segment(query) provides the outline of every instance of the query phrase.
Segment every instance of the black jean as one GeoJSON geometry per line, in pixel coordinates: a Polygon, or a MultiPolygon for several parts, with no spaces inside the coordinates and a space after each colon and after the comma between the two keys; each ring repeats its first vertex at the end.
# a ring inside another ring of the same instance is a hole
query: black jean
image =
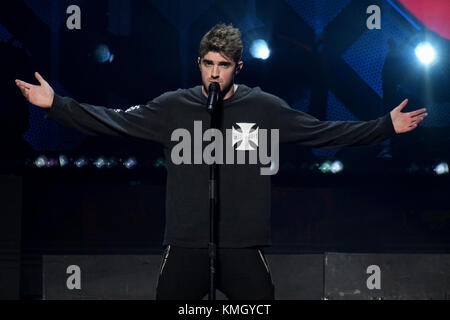
{"type": "MultiPolygon", "coordinates": [[[[257,248],[218,248],[216,263],[216,287],[231,300],[274,300],[274,287],[267,261],[262,250],[257,248]]],[[[156,300],[201,300],[209,291],[209,262],[208,249],[188,248],[167,246],[163,254],[156,292],[156,300]]]]}

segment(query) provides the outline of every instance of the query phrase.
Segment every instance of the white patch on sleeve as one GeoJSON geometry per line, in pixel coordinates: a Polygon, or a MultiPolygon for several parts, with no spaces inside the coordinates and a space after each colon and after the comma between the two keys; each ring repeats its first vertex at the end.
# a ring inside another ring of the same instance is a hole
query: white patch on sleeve
{"type": "Polygon", "coordinates": [[[134,106],[133,106],[129,108],[126,110],[124,111],[127,112],[128,112],[139,109],[141,107],[138,105],[134,106]]]}

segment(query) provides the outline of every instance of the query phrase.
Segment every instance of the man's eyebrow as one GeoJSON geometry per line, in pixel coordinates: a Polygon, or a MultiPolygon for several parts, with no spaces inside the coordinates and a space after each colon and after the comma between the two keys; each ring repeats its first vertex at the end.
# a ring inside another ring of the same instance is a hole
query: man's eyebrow
{"type": "MultiPolygon", "coordinates": [[[[224,65],[230,65],[233,63],[226,61],[221,61],[217,64],[224,65]]],[[[214,62],[208,59],[203,59],[203,62],[214,64],[212,63],[214,62]]]]}

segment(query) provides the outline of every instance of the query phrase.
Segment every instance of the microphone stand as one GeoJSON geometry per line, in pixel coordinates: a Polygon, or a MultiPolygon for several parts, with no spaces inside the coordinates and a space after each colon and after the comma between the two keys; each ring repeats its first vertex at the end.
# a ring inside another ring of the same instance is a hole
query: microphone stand
{"type": "MultiPolygon", "coordinates": [[[[216,276],[216,259],[217,255],[216,234],[216,225],[215,220],[218,207],[218,167],[215,161],[209,165],[210,169],[209,187],[210,213],[210,236],[208,246],[208,251],[210,266],[210,284],[208,300],[216,300],[216,276]]],[[[218,84],[214,82],[210,84],[208,91],[208,99],[207,108],[211,115],[211,128],[220,129],[220,118],[221,110],[216,106],[219,99],[220,87],[218,84]]],[[[214,150],[214,156],[216,157],[217,147],[214,150]]]]}

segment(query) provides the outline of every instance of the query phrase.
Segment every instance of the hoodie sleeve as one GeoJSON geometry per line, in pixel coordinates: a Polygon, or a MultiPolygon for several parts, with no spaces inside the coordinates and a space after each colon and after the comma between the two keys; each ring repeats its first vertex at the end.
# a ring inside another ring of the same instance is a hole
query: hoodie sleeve
{"type": "Polygon", "coordinates": [[[306,113],[292,109],[283,101],[276,107],[276,114],[274,117],[276,124],[280,130],[280,142],[296,142],[302,145],[316,148],[327,149],[331,149],[340,147],[370,145],[379,143],[397,134],[396,133],[389,113],[384,116],[374,120],[368,121],[322,121],[306,113]]]}
{"type": "Polygon", "coordinates": [[[116,109],[112,109],[100,106],[96,106],[84,103],[80,103],[69,97],[62,97],[55,94],[52,106],[46,110],[45,118],[56,121],[62,125],[76,129],[88,135],[94,135],[103,134],[117,136],[132,136],[149,140],[165,144],[167,140],[167,108],[155,101],[151,101],[144,105],[138,105],[131,107],[126,110],[116,109]]]}

